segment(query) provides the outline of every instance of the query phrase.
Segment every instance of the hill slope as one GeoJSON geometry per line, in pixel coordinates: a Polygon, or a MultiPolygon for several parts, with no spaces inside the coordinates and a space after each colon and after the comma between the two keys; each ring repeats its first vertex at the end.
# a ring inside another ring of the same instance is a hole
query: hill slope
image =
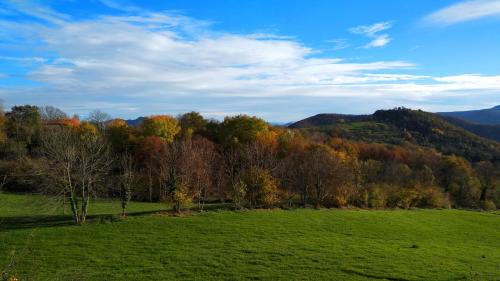
{"type": "Polygon", "coordinates": [[[474,123],[467,121],[463,119],[450,116],[446,116],[442,115],[441,117],[451,123],[455,125],[471,132],[479,136],[500,142],[500,124],[493,125],[491,124],[482,124],[474,123]]]}
{"type": "Polygon", "coordinates": [[[483,124],[487,124],[500,125],[500,105],[489,109],[475,110],[470,111],[448,112],[441,112],[437,114],[441,114],[439,115],[454,117],[466,120],[474,123],[483,124]]]}
{"type": "Polygon", "coordinates": [[[418,110],[412,110],[404,108],[390,110],[380,110],[369,116],[350,117],[349,121],[339,121],[338,115],[334,114],[330,119],[328,114],[320,114],[292,124],[290,128],[301,128],[307,130],[320,131],[330,135],[369,142],[374,142],[396,144],[401,144],[408,142],[423,146],[434,148],[446,154],[454,154],[462,156],[472,161],[485,160],[500,161],[500,143],[484,139],[464,129],[450,123],[438,115],[418,110]]]}

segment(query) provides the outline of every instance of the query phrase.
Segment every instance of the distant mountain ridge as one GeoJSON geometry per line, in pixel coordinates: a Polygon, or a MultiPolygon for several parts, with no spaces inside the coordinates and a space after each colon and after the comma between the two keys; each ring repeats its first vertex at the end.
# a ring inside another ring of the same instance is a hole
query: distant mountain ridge
{"type": "Polygon", "coordinates": [[[443,116],[448,116],[463,119],[470,122],[481,124],[496,125],[500,125],[500,105],[499,105],[492,108],[486,109],[466,111],[448,112],[439,112],[439,114],[443,116]]]}
{"type": "Polygon", "coordinates": [[[371,115],[359,115],[337,114],[333,113],[331,114],[318,114],[308,118],[292,123],[288,126],[291,128],[302,128],[307,127],[318,126],[329,125],[334,123],[353,122],[365,121],[371,119],[371,115]]]}
{"type": "Polygon", "coordinates": [[[142,117],[139,117],[135,119],[130,119],[124,121],[128,124],[128,125],[136,127],[141,125],[143,121],[146,118],[141,116],[142,117]]]}

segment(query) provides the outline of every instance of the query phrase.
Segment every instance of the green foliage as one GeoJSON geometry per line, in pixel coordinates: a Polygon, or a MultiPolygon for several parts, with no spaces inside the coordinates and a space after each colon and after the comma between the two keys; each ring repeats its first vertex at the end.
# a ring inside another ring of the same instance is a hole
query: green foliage
{"type": "Polygon", "coordinates": [[[156,136],[162,138],[166,142],[171,144],[174,140],[175,136],[179,133],[180,129],[178,122],[175,118],[167,115],[157,115],[155,116],[148,117],[143,120],[142,127],[143,132],[144,136],[156,136]]]}
{"type": "Polygon", "coordinates": [[[170,167],[169,174],[167,185],[168,191],[170,195],[171,200],[174,205],[174,212],[180,212],[182,207],[187,204],[191,202],[192,198],[190,197],[189,190],[188,186],[181,182],[174,167],[170,167]]]}
{"type": "Polygon", "coordinates": [[[245,204],[245,200],[247,192],[247,185],[242,181],[238,181],[233,187],[232,197],[233,203],[236,208],[241,209],[245,204]]]}
{"type": "Polygon", "coordinates": [[[485,201],[481,201],[481,209],[482,209],[486,211],[491,211],[496,210],[497,207],[493,201],[489,200],[483,200],[485,201]]]}
{"type": "Polygon", "coordinates": [[[106,135],[108,140],[109,140],[113,150],[117,154],[126,152],[131,150],[134,143],[133,129],[129,127],[125,121],[120,119],[116,119],[108,123],[106,127],[106,135]]]}
{"type": "Polygon", "coordinates": [[[220,132],[219,137],[223,144],[229,146],[249,143],[257,138],[261,134],[267,132],[269,128],[267,123],[263,120],[259,118],[245,115],[239,115],[232,117],[226,117],[222,123],[220,128],[220,132]]]}
{"type": "Polygon", "coordinates": [[[179,121],[181,129],[181,137],[185,139],[191,138],[194,134],[198,134],[206,132],[206,127],[208,122],[204,119],[202,115],[197,112],[190,112],[184,114],[180,116],[179,121]]]}
{"type": "Polygon", "coordinates": [[[22,106],[16,106],[12,107],[11,111],[6,114],[7,120],[6,129],[7,135],[14,141],[26,145],[28,152],[32,152],[34,143],[39,130],[41,125],[41,117],[37,107],[29,105],[22,106]]]}

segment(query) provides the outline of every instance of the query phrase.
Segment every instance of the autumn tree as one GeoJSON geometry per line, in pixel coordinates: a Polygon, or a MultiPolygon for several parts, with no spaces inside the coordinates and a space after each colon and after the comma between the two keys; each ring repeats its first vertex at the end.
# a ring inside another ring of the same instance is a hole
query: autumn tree
{"type": "Polygon", "coordinates": [[[221,161],[219,153],[217,152],[215,144],[203,137],[196,137],[192,139],[184,141],[186,148],[183,153],[180,163],[180,169],[183,175],[184,182],[188,185],[197,201],[199,210],[203,210],[206,201],[209,195],[209,192],[213,191],[216,184],[217,171],[216,164],[221,161]]]}
{"type": "Polygon", "coordinates": [[[268,131],[269,129],[268,124],[263,120],[259,118],[245,115],[237,115],[239,116],[226,117],[221,124],[219,137],[222,143],[227,146],[235,146],[248,143],[256,139],[259,135],[268,131]]]}
{"type": "Polygon", "coordinates": [[[277,203],[279,199],[278,185],[276,181],[268,171],[263,169],[255,168],[250,168],[244,177],[243,181],[246,187],[246,198],[248,203],[251,208],[260,207],[258,206],[270,207],[277,203]]]}
{"type": "Polygon", "coordinates": [[[158,137],[162,139],[167,143],[173,143],[175,136],[179,133],[180,129],[178,122],[175,118],[167,115],[154,115],[156,116],[151,116],[144,119],[142,125],[142,131],[145,136],[154,136],[158,137]]]}
{"type": "Polygon", "coordinates": [[[440,174],[441,185],[444,186],[445,190],[450,194],[456,206],[463,207],[478,207],[481,194],[481,185],[479,180],[476,176],[469,162],[462,158],[457,156],[450,156],[445,158],[442,164],[440,174]]]}
{"type": "Polygon", "coordinates": [[[342,170],[342,158],[329,147],[322,145],[312,145],[307,151],[304,158],[304,164],[308,169],[305,175],[307,178],[308,185],[311,187],[312,195],[314,199],[314,205],[318,207],[323,204],[328,197],[332,196],[334,189],[340,187],[343,182],[343,177],[345,177],[344,170],[342,170]]]}
{"type": "Polygon", "coordinates": [[[160,156],[165,154],[166,145],[165,141],[161,138],[156,136],[148,136],[141,141],[138,145],[136,152],[136,158],[141,170],[147,177],[148,198],[151,203],[153,200],[153,191],[155,180],[155,174],[158,168],[158,164],[160,160],[160,156]]]}
{"type": "Polygon", "coordinates": [[[115,153],[123,153],[132,150],[132,144],[134,140],[133,129],[129,127],[125,120],[121,119],[115,119],[111,121],[106,125],[106,135],[115,153]]]}

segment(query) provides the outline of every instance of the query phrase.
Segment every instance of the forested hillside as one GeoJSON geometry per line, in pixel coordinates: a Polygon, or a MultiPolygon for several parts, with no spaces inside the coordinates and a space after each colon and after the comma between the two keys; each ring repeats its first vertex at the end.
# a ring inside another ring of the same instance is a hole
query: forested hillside
{"type": "Polygon", "coordinates": [[[370,120],[342,121],[333,127],[302,129],[275,127],[256,117],[242,115],[226,117],[222,122],[204,119],[199,113],[193,112],[174,117],[167,115],[146,116],[138,126],[131,126],[123,119],[113,119],[102,111],[93,111],[87,120],[71,117],[55,107],[16,106],[0,116],[0,163],[1,189],[13,192],[34,192],[57,196],[70,203],[74,222],[80,224],[85,222],[92,198],[99,197],[121,199],[124,215],[131,199],[154,202],[170,202],[177,213],[193,202],[202,211],[207,202],[227,202],[234,208],[313,207],[411,208],[416,207],[427,208],[446,207],[494,209],[500,205],[499,164],[499,152],[498,143],[487,141],[450,124],[432,114],[402,108],[377,111],[370,120]]]}
{"type": "MultiPolygon", "coordinates": [[[[480,137],[464,129],[449,122],[438,115],[418,110],[412,110],[404,108],[398,108],[391,110],[378,110],[373,115],[348,118],[336,118],[337,114],[332,114],[333,118],[328,114],[317,115],[292,124],[291,128],[303,128],[309,132],[318,131],[329,135],[368,142],[395,144],[400,145],[407,143],[433,148],[447,155],[459,155],[472,161],[489,160],[496,162],[500,159],[500,143],[480,137]]],[[[496,134],[496,131],[485,131],[483,133],[496,134]]]]}

